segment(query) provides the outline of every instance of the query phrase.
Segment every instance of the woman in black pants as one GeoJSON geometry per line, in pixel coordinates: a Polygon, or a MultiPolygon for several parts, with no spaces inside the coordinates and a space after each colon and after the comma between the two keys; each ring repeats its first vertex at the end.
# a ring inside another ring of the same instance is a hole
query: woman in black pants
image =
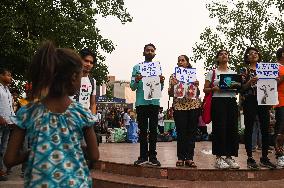
{"type": "Polygon", "coordinates": [[[242,94],[244,99],[243,104],[244,119],[245,129],[245,146],[248,158],[247,161],[247,167],[253,169],[257,169],[259,168],[256,162],[253,158],[252,153],[252,137],[253,127],[257,114],[259,118],[261,132],[262,136],[262,156],[260,159],[260,165],[264,167],[273,168],[277,167],[272,163],[271,163],[268,157],[269,140],[269,136],[268,134],[270,117],[269,112],[270,106],[262,105],[258,105],[257,98],[257,89],[256,84],[258,79],[256,73],[256,64],[261,61],[261,55],[258,49],[250,47],[246,49],[244,56],[244,62],[247,67],[241,69],[241,73],[243,81],[242,88],[242,94]]]}
{"type": "Polygon", "coordinates": [[[238,155],[239,144],[238,131],[238,109],[236,101],[236,91],[228,90],[221,90],[219,86],[220,78],[220,74],[235,74],[237,73],[229,68],[229,55],[228,51],[224,50],[219,50],[216,55],[215,60],[216,60],[217,68],[214,70],[209,71],[206,77],[203,91],[206,93],[213,92],[212,99],[211,113],[212,125],[212,154],[216,156],[214,167],[220,169],[227,169],[229,168],[236,169],[240,168],[238,164],[232,157],[233,156],[237,157],[238,155]]]}
{"type": "MultiPolygon", "coordinates": [[[[195,168],[197,167],[193,160],[195,144],[195,136],[197,128],[198,120],[198,111],[200,107],[200,103],[199,100],[185,97],[181,98],[174,97],[173,102],[174,114],[174,119],[176,127],[177,135],[177,156],[178,160],[175,165],[178,167],[186,166],[187,167],[195,168]]],[[[189,58],[185,55],[180,55],[178,58],[178,66],[185,68],[192,68],[189,62],[189,58]]],[[[170,82],[169,84],[173,91],[173,86],[179,83],[174,74],[170,78],[170,82]]],[[[198,84],[198,80],[194,84],[198,84]]]]}

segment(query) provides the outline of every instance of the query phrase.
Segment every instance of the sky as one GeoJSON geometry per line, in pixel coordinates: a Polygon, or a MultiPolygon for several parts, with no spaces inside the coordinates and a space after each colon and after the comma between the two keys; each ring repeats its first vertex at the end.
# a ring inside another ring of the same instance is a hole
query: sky
{"type": "MultiPolygon", "coordinates": [[[[113,41],[116,49],[110,54],[104,54],[106,58],[105,64],[108,66],[109,74],[116,76],[116,80],[125,80],[130,81],[132,69],[134,65],[144,60],[143,55],[143,49],[145,44],[152,43],[157,47],[155,60],[160,61],[161,63],[163,74],[166,78],[165,87],[162,93],[161,105],[166,110],[168,103],[168,97],[167,92],[169,76],[173,73],[176,65],[178,56],[184,54],[190,57],[192,56],[192,48],[199,39],[200,34],[204,31],[205,27],[209,26],[212,21],[209,17],[209,13],[205,6],[208,0],[177,0],[173,1],[169,0],[124,0],[126,8],[133,18],[131,23],[122,24],[117,18],[112,17],[102,18],[98,18],[97,25],[104,37],[113,41]]],[[[197,78],[200,83],[200,89],[203,90],[204,78],[204,72],[203,62],[191,63],[197,70],[197,78]]]]}

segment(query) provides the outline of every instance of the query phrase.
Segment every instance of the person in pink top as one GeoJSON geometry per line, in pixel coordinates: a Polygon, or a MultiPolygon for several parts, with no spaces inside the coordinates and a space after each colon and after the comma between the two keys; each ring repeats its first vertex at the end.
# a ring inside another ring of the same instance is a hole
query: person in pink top
{"type": "Polygon", "coordinates": [[[278,94],[279,104],[275,107],[276,115],[275,113],[276,119],[276,126],[275,124],[276,130],[276,141],[275,148],[276,152],[275,152],[277,160],[277,166],[284,168],[284,151],[283,147],[284,141],[284,47],[277,49],[276,55],[279,66],[279,76],[277,80],[278,82],[278,94]]]}

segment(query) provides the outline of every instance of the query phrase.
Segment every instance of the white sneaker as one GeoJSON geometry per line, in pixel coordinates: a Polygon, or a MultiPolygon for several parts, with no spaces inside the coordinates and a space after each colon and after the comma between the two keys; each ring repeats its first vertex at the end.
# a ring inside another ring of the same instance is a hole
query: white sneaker
{"type": "Polygon", "coordinates": [[[240,167],[238,163],[236,163],[234,159],[230,157],[228,157],[224,159],[226,163],[230,166],[231,169],[239,169],[240,167]]]}
{"type": "Polygon", "coordinates": [[[283,168],[284,168],[284,156],[280,156],[282,157],[278,157],[276,164],[278,167],[283,168]]]}
{"type": "Polygon", "coordinates": [[[218,157],[217,159],[216,157],[216,161],[214,167],[220,169],[226,169],[230,168],[230,165],[226,163],[226,162],[222,157],[218,157]]]}

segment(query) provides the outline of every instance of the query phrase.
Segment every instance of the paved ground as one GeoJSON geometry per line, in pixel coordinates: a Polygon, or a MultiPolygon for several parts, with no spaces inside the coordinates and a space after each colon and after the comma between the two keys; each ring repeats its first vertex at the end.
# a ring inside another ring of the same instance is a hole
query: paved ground
{"type": "MultiPolygon", "coordinates": [[[[139,154],[139,144],[119,143],[104,143],[99,146],[101,158],[100,159],[104,161],[116,162],[117,163],[132,164],[137,158],[139,154]]],[[[215,157],[211,153],[211,142],[197,142],[196,145],[194,161],[195,161],[199,169],[213,169],[213,166],[215,157]]],[[[163,167],[175,167],[176,157],[176,142],[159,142],[157,145],[158,158],[160,161],[163,167]]],[[[12,168],[12,174],[8,176],[9,181],[4,182],[0,182],[0,187],[3,188],[14,187],[12,188],[22,187],[23,180],[20,176],[20,166],[12,168]]],[[[239,153],[239,157],[235,158],[240,165],[242,169],[246,169],[246,155],[244,145],[240,145],[239,153]]],[[[262,151],[254,152],[255,159],[258,161],[262,151]]],[[[269,155],[270,159],[275,163],[274,150],[269,155]]]]}

